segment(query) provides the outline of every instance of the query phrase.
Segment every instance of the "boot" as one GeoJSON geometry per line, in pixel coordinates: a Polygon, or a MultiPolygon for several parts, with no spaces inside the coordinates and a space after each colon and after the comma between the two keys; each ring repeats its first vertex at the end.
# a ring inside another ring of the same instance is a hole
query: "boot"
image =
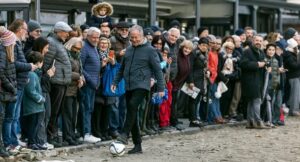
{"type": "Polygon", "coordinates": [[[135,147],[131,150],[127,152],[129,153],[127,154],[133,154],[144,153],[142,152],[142,148],[141,144],[137,144],[133,146],[135,147]]]}
{"type": "Polygon", "coordinates": [[[127,135],[125,134],[121,134],[121,135],[117,137],[117,141],[118,141],[126,145],[128,144],[128,142],[127,135]]]}
{"type": "Polygon", "coordinates": [[[271,129],[268,127],[266,127],[262,121],[258,121],[257,124],[258,125],[254,128],[259,129],[271,129]]]}

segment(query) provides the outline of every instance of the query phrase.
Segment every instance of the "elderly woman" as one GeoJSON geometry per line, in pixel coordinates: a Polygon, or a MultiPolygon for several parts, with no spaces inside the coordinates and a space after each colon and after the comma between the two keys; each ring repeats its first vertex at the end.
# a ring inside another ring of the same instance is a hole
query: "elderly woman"
{"type": "Polygon", "coordinates": [[[179,94],[181,88],[185,82],[186,82],[191,71],[190,59],[190,55],[192,52],[193,47],[193,43],[190,41],[186,40],[181,43],[178,54],[178,71],[176,76],[174,80],[173,81],[173,88],[172,95],[173,101],[172,99],[171,117],[171,121],[170,121],[172,126],[176,127],[176,129],[180,130],[184,129],[183,128],[179,123],[177,116],[177,103],[179,96],[180,92],[179,94]]]}
{"type": "Polygon", "coordinates": [[[72,68],[72,80],[71,84],[67,87],[67,89],[63,105],[62,114],[63,124],[63,137],[64,141],[68,143],[68,145],[76,145],[81,144],[77,140],[75,136],[75,128],[77,117],[77,111],[78,113],[77,106],[78,108],[77,103],[78,103],[77,98],[77,94],[79,89],[83,86],[84,82],[84,78],[82,73],[80,57],[80,51],[83,45],[82,39],[77,37],[72,37],[69,41],[65,43],[65,48],[67,49],[69,56],[72,68]]]}

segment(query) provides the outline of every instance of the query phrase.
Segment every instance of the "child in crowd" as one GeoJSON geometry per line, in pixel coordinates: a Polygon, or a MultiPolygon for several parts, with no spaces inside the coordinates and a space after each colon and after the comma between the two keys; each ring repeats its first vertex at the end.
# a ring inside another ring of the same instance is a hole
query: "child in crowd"
{"type": "Polygon", "coordinates": [[[266,124],[264,124],[268,127],[274,128],[273,121],[273,114],[280,114],[281,99],[278,98],[278,93],[280,89],[280,75],[283,71],[285,69],[282,69],[279,65],[279,61],[275,56],[276,45],[274,44],[269,44],[267,45],[266,46],[266,52],[265,50],[266,55],[266,59],[267,65],[266,64],[267,71],[269,74],[269,78],[266,91],[266,94],[263,94],[263,96],[266,108],[267,120],[266,124]]]}
{"type": "Polygon", "coordinates": [[[34,71],[29,72],[28,77],[29,77],[29,81],[24,90],[23,105],[23,122],[25,122],[27,127],[26,135],[28,138],[28,146],[30,149],[37,150],[45,150],[48,148],[43,146],[43,144],[41,144],[39,139],[37,135],[40,130],[41,132],[41,124],[37,124],[43,122],[45,117],[44,114],[45,108],[44,106],[45,98],[43,95],[39,76],[41,73],[40,68],[42,67],[44,58],[42,54],[39,52],[33,51],[32,50],[27,57],[28,63],[32,63],[38,67],[38,69],[34,71]]]}
{"type": "Polygon", "coordinates": [[[110,26],[108,27],[112,28],[112,21],[110,15],[114,14],[113,13],[113,8],[111,4],[106,2],[100,2],[102,3],[95,4],[92,8],[92,16],[90,21],[89,26],[94,27],[100,28],[101,24],[103,26],[110,26]]]}

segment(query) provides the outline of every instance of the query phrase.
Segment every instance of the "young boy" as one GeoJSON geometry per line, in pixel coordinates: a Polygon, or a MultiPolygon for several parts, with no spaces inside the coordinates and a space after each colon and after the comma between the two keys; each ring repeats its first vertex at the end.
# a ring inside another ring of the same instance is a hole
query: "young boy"
{"type": "Polygon", "coordinates": [[[29,82],[25,87],[24,91],[23,106],[23,121],[21,122],[25,122],[27,127],[26,132],[24,132],[28,138],[28,146],[30,149],[37,150],[44,150],[48,149],[41,145],[40,143],[37,135],[41,128],[41,124],[43,120],[44,122],[44,114],[43,112],[45,111],[44,106],[45,99],[42,92],[40,81],[40,76],[39,78],[40,70],[38,70],[42,67],[43,63],[43,56],[40,52],[32,51],[27,57],[27,62],[32,63],[38,67],[38,69],[33,72],[33,71],[29,72],[28,77],[29,75],[29,82]]]}

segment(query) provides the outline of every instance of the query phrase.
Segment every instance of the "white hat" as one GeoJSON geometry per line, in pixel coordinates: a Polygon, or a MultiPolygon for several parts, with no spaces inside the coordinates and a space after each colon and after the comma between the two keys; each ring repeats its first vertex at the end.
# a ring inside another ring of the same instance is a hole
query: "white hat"
{"type": "Polygon", "coordinates": [[[58,30],[68,32],[72,31],[72,28],[66,23],[62,21],[60,21],[56,23],[54,27],[54,31],[58,30]]]}
{"type": "Polygon", "coordinates": [[[297,41],[293,38],[291,38],[287,40],[288,47],[286,48],[291,48],[292,49],[298,46],[298,45],[297,41]]]}

